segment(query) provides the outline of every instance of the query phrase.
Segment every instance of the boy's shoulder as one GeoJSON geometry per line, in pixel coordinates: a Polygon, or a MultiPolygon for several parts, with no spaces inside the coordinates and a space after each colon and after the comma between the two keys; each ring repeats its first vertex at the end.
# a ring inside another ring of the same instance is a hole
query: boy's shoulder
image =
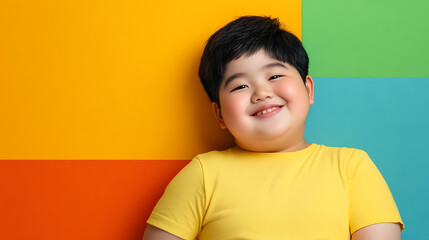
{"type": "Polygon", "coordinates": [[[319,145],[320,146],[322,151],[335,153],[346,154],[365,154],[367,153],[363,150],[358,148],[350,147],[339,147],[335,146],[319,145]]]}
{"type": "Polygon", "coordinates": [[[195,156],[194,159],[203,160],[218,159],[234,154],[235,150],[234,152],[235,147],[231,147],[223,150],[214,150],[203,153],[201,153],[195,156]]]}
{"type": "Polygon", "coordinates": [[[340,161],[350,161],[354,159],[369,158],[367,153],[363,150],[358,148],[348,147],[338,147],[334,146],[318,145],[320,147],[318,151],[318,155],[319,154],[325,158],[336,159],[340,161]]]}

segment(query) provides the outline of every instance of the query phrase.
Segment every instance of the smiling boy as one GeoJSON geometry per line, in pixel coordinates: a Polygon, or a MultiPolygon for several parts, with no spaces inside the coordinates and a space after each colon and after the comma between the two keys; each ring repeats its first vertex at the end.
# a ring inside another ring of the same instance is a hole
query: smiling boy
{"type": "Polygon", "coordinates": [[[235,239],[297,239],[368,240],[399,239],[404,226],[388,186],[374,164],[365,152],[357,149],[329,147],[307,142],[304,137],[305,123],[310,105],[314,103],[314,81],[308,74],[308,57],[299,39],[282,28],[277,20],[268,17],[244,16],[230,23],[213,34],[208,41],[201,60],[199,75],[212,103],[212,108],[220,127],[229,130],[237,146],[223,151],[213,151],[196,156],[170,183],[149,218],[144,240],[165,239],[216,239],[220,240],[235,239]]]}
{"type": "Polygon", "coordinates": [[[229,130],[234,137],[236,145],[244,149],[257,152],[288,152],[303,149],[309,145],[304,138],[305,121],[308,113],[309,107],[315,101],[313,92],[314,86],[312,78],[306,75],[305,84],[299,73],[294,67],[287,63],[279,61],[270,57],[265,50],[261,49],[249,56],[245,55],[227,64],[225,71],[225,81],[222,81],[219,91],[219,103],[212,102],[213,109],[220,126],[229,130]]]}

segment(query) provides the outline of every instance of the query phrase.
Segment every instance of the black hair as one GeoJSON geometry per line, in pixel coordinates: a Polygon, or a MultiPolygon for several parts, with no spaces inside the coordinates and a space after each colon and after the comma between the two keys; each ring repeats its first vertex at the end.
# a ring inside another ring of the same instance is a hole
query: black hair
{"type": "Polygon", "coordinates": [[[242,16],[226,25],[213,34],[208,40],[202,56],[199,68],[199,76],[204,88],[212,102],[216,102],[219,107],[219,90],[222,78],[223,78],[226,65],[231,61],[239,58],[245,54],[249,56],[263,48],[269,56],[277,60],[288,63],[296,68],[304,82],[308,73],[308,65],[309,61],[308,56],[300,40],[294,35],[283,28],[278,19],[265,16],[242,16]]]}

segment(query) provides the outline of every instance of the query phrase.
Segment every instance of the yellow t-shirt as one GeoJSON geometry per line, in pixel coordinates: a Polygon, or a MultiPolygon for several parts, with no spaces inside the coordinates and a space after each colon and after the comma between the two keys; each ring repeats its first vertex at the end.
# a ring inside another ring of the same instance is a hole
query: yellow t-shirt
{"type": "Polygon", "coordinates": [[[314,144],[302,150],[294,152],[258,153],[245,151],[236,147],[223,151],[213,151],[196,156],[170,183],[154,209],[147,223],[162,229],[184,239],[217,240],[241,239],[252,240],[313,240],[318,239],[341,240],[349,240],[352,233],[361,228],[373,224],[384,222],[398,222],[404,228],[399,212],[386,182],[372,161],[364,151],[348,148],[337,148],[314,144]]]}

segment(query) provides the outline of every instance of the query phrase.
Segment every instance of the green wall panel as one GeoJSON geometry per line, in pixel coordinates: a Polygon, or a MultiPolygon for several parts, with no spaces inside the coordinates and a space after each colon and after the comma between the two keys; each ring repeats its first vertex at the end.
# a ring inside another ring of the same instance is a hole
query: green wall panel
{"type": "Polygon", "coordinates": [[[421,239],[426,235],[427,216],[429,216],[429,182],[428,178],[429,160],[429,96],[427,92],[429,88],[429,78],[315,78],[315,104],[311,106],[306,128],[306,137],[308,141],[332,146],[340,146],[360,148],[367,152],[379,169],[388,183],[399,209],[405,225],[405,230],[402,234],[402,240],[421,239]]]}
{"type": "Polygon", "coordinates": [[[429,53],[429,1],[424,0],[303,0],[303,43],[308,52],[310,59],[310,74],[314,77],[429,77],[428,57],[429,53]]]}

